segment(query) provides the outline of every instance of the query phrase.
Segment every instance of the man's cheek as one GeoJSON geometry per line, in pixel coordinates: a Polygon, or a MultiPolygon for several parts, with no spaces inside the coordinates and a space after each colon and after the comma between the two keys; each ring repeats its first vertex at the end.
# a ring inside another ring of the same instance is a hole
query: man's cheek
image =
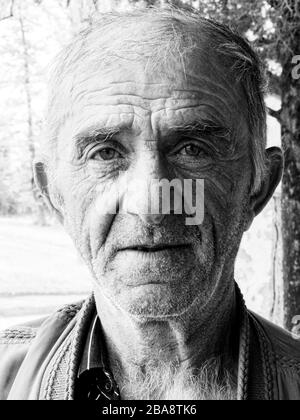
{"type": "Polygon", "coordinates": [[[64,189],[64,202],[65,224],[65,228],[73,239],[77,248],[84,257],[86,259],[91,257],[90,253],[90,232],[93,228],[93,222],[95,225],[95,217],[90,217],[93,213],[92,211],[95,199],[95,193],[96,187],[85,180],[79,180],[74,177],[73,182],[69,182],[64,189]]]}
{"type": "Polygon", "coordinates": [[[211,189],[206,188],[205,195],[205,203],[204,226],[212,224],[214,229],[219,233],[226,228],[230,218],[231,208],[232,203],[228,202],[226,197],[222,196],[221,198],[217,190],[211,189]]]}
{"type": "Polygon", "coordinates": [[[89,190],[91,194],[87,194],[84,200],[77,204],[78,208],[84,209],[82,217],[82,225],[81,229],[82,233],[86,239],[85,240],[89,249],[91,259],[96,259],[101,248],[105,242],[118,209],[118,203],[116,197],[111,192],[111,185],[102,185],[100,184],[89,190]]]}
{"type": "Polygon", "coordinates": [[[88,212],[86,224],[89,237],[90,248],[91,252],[91,258],[96,259],[101,248],[104,245],[114,219],[115,215],[107,213],[105,214],[99,213],[95,204],[93,204],[88,212]]]}
{"type": "Polygon", "coordinates": [[[228,182],[226,178],[228,178],[224,172],[223,178],[219,176],[218,179],[216,176],[212,176],[206,179],[205,180],[205,196],[206,204],[211,204],[216,210],[219,214],[225,213],[229,210],[232,205],[232,201],[233,201],[232,197],[231,182],[228,182]]]}
{"type": "Polygon", "coordinates": [[[240,218],[240,207],[235,205],[234,200],[230,200],[226,197],[220,198],[218,192],[212,189],[206,189],[205,202],[205,211],[204,222],[201,227],[202,235],[202,245],[206,250],[209,249],[214,248],[215,255],[223,255],[225,251],[231,247],[234,243],[228,243],[230,237],[233,239],[233,234],[236,230],[236,226],[239,222],[240,218]]]}

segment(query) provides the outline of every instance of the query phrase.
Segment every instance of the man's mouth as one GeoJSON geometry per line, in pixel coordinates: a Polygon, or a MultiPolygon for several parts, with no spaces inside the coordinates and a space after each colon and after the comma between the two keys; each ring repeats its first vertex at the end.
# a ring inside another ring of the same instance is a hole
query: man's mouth
{"type": "Polygon", "coordinates": [[[189,266],[194,264],[192,243],[161,243],[152,244],[148,243],[131,244],[124,246],[117,251],[115,265],[126,273],[122,281],[128,286],[133,287],[145,285],[168,285],[178,280],[180,269],[186,270],[189,266]],[[178,276],[174,275],[174,271],[178,272],[178,276]]]}
{"type": "Polygon", "coordinates": [[[146,244],[144,245],[136,245],[127,247],[122,249],[122,251],[131,251],[147,253],[156,253],[166,251],[178,251],[183,250],[191,246],[188,244],[162,244],[150,245],[146,244]]]}

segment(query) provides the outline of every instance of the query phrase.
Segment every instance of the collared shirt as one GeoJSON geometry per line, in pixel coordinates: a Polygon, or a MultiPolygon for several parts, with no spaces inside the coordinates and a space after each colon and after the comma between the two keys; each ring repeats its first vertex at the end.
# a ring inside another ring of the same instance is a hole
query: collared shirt
{"type": "Polygon", "coordinates": [[[76,395],[75,399],[86,400],[116,400],[120,399],[120,393],[109,366],[104,336],[99,318],[96,312],[91,322],[83,352],[81,362],[79,367],[76,388],[76,395]]]}

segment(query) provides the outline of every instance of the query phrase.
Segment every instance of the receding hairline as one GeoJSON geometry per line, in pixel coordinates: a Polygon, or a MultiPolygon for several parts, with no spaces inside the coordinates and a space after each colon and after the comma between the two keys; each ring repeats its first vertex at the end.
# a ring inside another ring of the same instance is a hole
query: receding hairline
{"type": "Polygon", "coordinates": [[[110,12],[97,15],[90,26],[75,36],[72,42],[63,51],[56,62],[60,62],[60,71],[64,63],[72,67],[87,62],[92,65],[93,57],[100,66],[106,63],[110,64],[120,59],[129,60],[139,60],[152,59],[152,63],[157,59],[157,66],[161,62],[161,67],[165,69],[169,58],[189,60],[193,57],[195,61],[204,55],[212,59],[224,68],[230,68],[229,61],[219,48],[224,41],[224,32],[221,37],[214,30],[220,30],[221,26],[214,22],[201,16],[195,12],[186,12],[172,7],[164,9],[153,8],[145,9],[136,9],[131,12],[110,12]],[[105,57],[104,63],[98,60],[105,57]],[[79,54],[76,61],[76,50],[79,54]]]}

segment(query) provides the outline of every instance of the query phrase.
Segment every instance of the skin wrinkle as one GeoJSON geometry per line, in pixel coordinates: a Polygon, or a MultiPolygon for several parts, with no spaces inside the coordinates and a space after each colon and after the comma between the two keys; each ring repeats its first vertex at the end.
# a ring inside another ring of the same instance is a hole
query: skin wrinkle
{"type": "MultiPolygon", "coordinates": [[[[221,96],[212,93],[206,90],[182,90],[178,89],[178,94],[187,93],[187,100],[194,97],[194,100],[197,100],[200,96],[199,94],[203,95],[204,94],[214,97],[219,99],[224,106],[228,106],[226,102],[222,100],[221,96]]],[[[118,90],[115,92],[111,92],[112,89],[105,89],[109,91],[109,97],[105,99],[115,98],[122,95],[118,90]]],[[[90,92],[89,97],[96,95],[99,93],[103,93],[104,89],[93,89],[93,92],[90,92]]],[[[126,95],[126,97],[141,99],[141,95],[135,95],[129,91],[126,95]]],[[[170,95],[160,95],[159,100],[170,99],[170,95]]],[[[152,96],[143,96],[142,100],[152,100],[156,98],[152,96]]],[[[81,99],[81,94],[84,98],[84,92],[79,93],[75,100],[81,99]]],[[[180,96],[175,95],[175,91],[171,99],[176,99],[180,96]]],[[[212,87],[217,87],[214,83],[212,87]]],[[[182,96],[180,99],[181,100],[185,99],[182,96]]]]}
{"type": "Polygon", "coordinates": [[[144,118],[142,116],[139,117],[144,118]]]}
{"type": "MultiPolygon", "coordinates": [[[[199,93],[199,81],[201,81],[208,85],[212,84],[220,89],[224,93],[229,96],[232,101],[242,101],[237,95],[233,95],[234,92],[227,92],[223,85],[220,83],[216,83],[216,81],[212,82],[209,78],[202,76],[201,77],[197,76],[192,76],[189,73],[189,77],[194,77],[197,83],[193,83],[194,87],[190,89],[186,89],[174,88],[172,92],[175,98],[178,93],[191,94],[195,96],[199,93]]],[[[101,91],[102,92],[114,90],[115,86],[121,86],[130,84],[134,85],[136,83],[132,80],[123,81],[111,82],[109,87],[105,87],[100,89],[96,89],[95,92],[101,91]]],[[[147,87],[157,86],[170,90],[170,85],[162,85],[159,82],[155,83],[143,82],[144,86],[147,87]]],[[[226,79],[221,79],[227,82],[226,83],[227,87],[230,87],[230,85],[226,79]]],[[[150,97],[145,99],[152,99],[150,97]]]]}
{"type": "MultiPolygon", "coordinates": [[[[202,84],[209,87],[215,87],[220,90],[220,94],[228,96],[232,103],[236,103],[237,107],[245,104],[245,100],[240,94],[241,90],[234,79],[230,77],[227,72],[225,72],[227,77],[226,79],[220,71],[219,66],[217,66],[212,62],[210,60],[211,71],[218,75],[220,77],[220,81],[214,80],[213,81],[208,77],[203,75],[199,76],[199,74],[193,73],[193,69],[190,70],[190,78],[194,86],[198,86],[202,84]],[[237,88],[235,90],[231,90],[232,86],[234,86],[237,88]]],[[[195,92],[198,92],[197,87],[195,92]]]]}
{"type": "MultiPolygon", "coordinates": [[[[216,93],[202,88],[200,91],[198,87],[198,90],[194,90],[192,97],[197,95],[197,98],[191,98],[195,101],[199,101],[199,98],[203,99],[205,95],[213,99],[218,99],[228,112],[232,114],[232,106],[236,107],[234,100],[230,107],[227,102],[221,96],[225,92],[216,93]]],[[[122,103],[118,101],[124,96],[131,99],[135,99],[139,100],[135,103],[131,100],[130,103],[136,106],[142,107],[141,103],[141,95],[135,95],[129,92],[125,95],[115,92],[108,95],[110,96],[103,96],[103,103],[98,103],[99,105],[106,104],[112,104],[110,105],[122,103]],[[111,100],[112,103],[106,102],[111,100]]],[[[153,101],[153,99],[157,101],[172,100],[177,100],[176,96],[171,98],[167,95],[160,95],[159,99],[154,98],[152,94],[150,97],[143,96],[142,101],[153,101]]],[[[93,92],[88,96],[98,95],[103,89],[93,89],[93,92]]],[[[85,104],[85,106],[92,105],[94,104],[90,102],[89,104],[85,104]]],[[[190,97],[185,99],[188,101],[191,101],[190,97]]],[[[212,87],[217,87],[214,83],[212,87]]],[[[185,98],[181,98],[180,97],[181,101],[185,98]]],[[[80,100],[80,94],[78,94],[79,98],[80,100]]],[[[123,102],[125,104],[127,103],[123,102]]]]}
{"type": "MultiPolygon", "coordinates": [[[[196,105],[182,106],[184,105],[180,106],[167,107],[164,105],[154,111],[153,113],[157,112],[166,111],[179,111],[183,110],[187,108],[201,108],[199,107],[206,105],[204,104],[200,105],[198,104],[194,104],[196,105]]],[[[105,102],[101,103],[98,102],[86,104],[87,105],[83,105],[83,108],[85,108],[97,106],[101,105],[104,106],[105,104],[105,102]]],[[[138,107],[147,112],[149,112],[151,111],[147,108],[140,105],[138,105],[138,107]]],[[[120,104],[125,105],[130,105],[130,102],[125,103],[127,102],[122,101],[120,104]]],[[[109,105],[113,106],[116,104],[106,104],[109,105]]],[[[137,106],[135,103],[134,106],[137,106]]]]}
{"type": "MultiPolygon", "coordinates": [[[[105,102],[101,103],[97,102],[99,103],[92,103],[83,105],[82,108],[88,108],[101,105],[106,107],[105,104],[105,102]]],[[[140,108],[140,109],[146,111],[144,112],[149,112],[149,110],[147,108],[140,105],[137,106],[140,108]]],[[[130,105],[129,101],[128,103],[121,101],[123,102],[119,104],[126,105],[130,105]]],[[[115,104],[110,103],[106,105],[116,106],[115,105],[115,104]]],[[[141,115],[140,118],[143,118],[141,115]]],[[[135,103],[134,106],[136,106],[135,103]]]]}
{"type": "MultiPolygon", "coordinates": [[[[209,93],[202,90],[196,88],[192,89],[178,89],[174,89],[172,99],[175,99],[181,96],[178,95],[187,95],[186,99],[189,100],[192,98],[196,100],[200,93],[209,93]]],[[[113,87],[106,87],[108,88],[97,89],[93,89],[93,92],[90,93],[90,95],[94,95],[94,94],[107,91],[111,97],[120,95],[118,90],[112,93],[113,87]]],[[[82,92],[77,94],[74,100],[80,100],[81,98],[86,96],[86,92],[82,92]]],[[[132,82],[116,82],[112,84],[114,85],[121,86],[125,84],[135,84],[132,82]]],[[[159,83],[145,83],[145,86],[159,86],[159,83]]],[[[230,98],[233,102],[238,101],[238,97],[231,96],[230,98]]],[[[159,97],[162,99],[168,99],[171,98],[167,95],[159,97]]],[[[154,98],[150,96],[149,97],[145,97],[142,99],[150,100],[154,98]]],[[[202,78],[203,83],[207,83],[209,79],[202,78]]],[[[213,84],[219,88],[221,88],[221,84],[213,84]]],[[[163,90],[164,88],[170,89],[170,86],[162,86],[163,90]]],[[[138,95],[127,95],[132,96],[138,97],[138,95]]],[[[184,100],[184,96],[179,99],[184,100]]],[[[209,104],[203,103],[204,106],[209,104]]],[[[226,91],[222,92],[225,93],[226,91]]]]}
{"type": "MultiPolygon", "coordinates": [[[[217,88],[221,90],[221,95],[225,94],[230,96],[232,103],[237,103],[238,105],[242,105],[241,95],[236,95],[234,91],[228,91],[231,85],[228,80],[228,74],[226,74],[227,78],[223,77],[219,70],[217,66],[215,66],[213,62],[207,58],[210,62],[210,66],[212,67],[212,71],[214,71],[216,75],[220,75],[221,82],[217,82],[207,77],[199,76],[199,70],[195,75],[189,67],[189,77],[191,81],[193,77],[194,85],[198,87],[202,84],[210,86],[208,85],[212,84],[217,88]],[[227,88],[227,92],[222,85],[223,83],[227,88]]],[[[230,83],[236,83],[233,78],[230,83]]],[[[124,59],[125,65],[126,67],[126,59],[124,59]]],[[[80,84],[80,80],[78,80],[78,84],[80,84]]],[[[197,87],[194,91],[197,92],[197,87]]],[[[240,109],[244,109],[241,106],[240,109]]]]}
{"type": "MultiPolygon", "coordinates": [[[[208,103],[202,103],[201,105],[197,104],[188,106],[183,106],[179,107],[179,106],[175,107],[175,106],[171,107],[163,106],[162,104],[161,108],[156,109],[151,113],[154,115],[157,113],[164,111],[165,112],[173,111],[177,111],[179,112],[184,109],[188,108],[197,110],[197,109],[201,110],[201,108],[211,108],[213,109],[212,105],[208,103]]],[[[115,104],[107,104],[105,107],[104,103],[98,103],[92,103],[84,106],[83,108],[87,108],[95,106],[103,106],[106,110],[108,106],[115,106],[115,104]]],[[[139,106],[139,108],[140,108],[147,112],[151,112],[148,108],[139,106]]],[[[118,103],[124,105],[131,106],[129,103],[121,102],[123,103],[118,103]]],[[[144,116],[137,114],[135,111],[134,113],[142,119],[143,117],[144,116]]]]}
{"type": "MultiPolygon", "coordinates": [[[[154,104],[154,109],[152,110],[153,112],[160,111],[160,110],[159,108],[158,110],[154,104]]],[[[168,106],[165,108],[170,109],[171,109],[171,110],[175,108],[173,108],[168,106]]],[[[202,104],[201,105],[200,103],[199,108],[204,105],[206,104],[204,103],[202,104]]],[[[91,106],[93,105],[89,103],[87,106],[91,106]]],[[[98,102],[99,106],[101,103],[98,102]]],[[[208,106],[211,106],[209,103],[208,106]]],[[[223,109],[223,113],[225,112],[223,109]]],[[[147,108],[146,108],[147,110],[149,109],[147,108]]],[[[143,118],[142,115],[141,118],[143,118]]],[[[105,100],[107,99],[106,97],[105,100]]],[[[107,102],[106,105],[107,107],[107,102]]],[[[215,109],[214,111],[216,111],[215,109]]],[[[120,105],[120,102],[119,103],[120,105]]]]}

